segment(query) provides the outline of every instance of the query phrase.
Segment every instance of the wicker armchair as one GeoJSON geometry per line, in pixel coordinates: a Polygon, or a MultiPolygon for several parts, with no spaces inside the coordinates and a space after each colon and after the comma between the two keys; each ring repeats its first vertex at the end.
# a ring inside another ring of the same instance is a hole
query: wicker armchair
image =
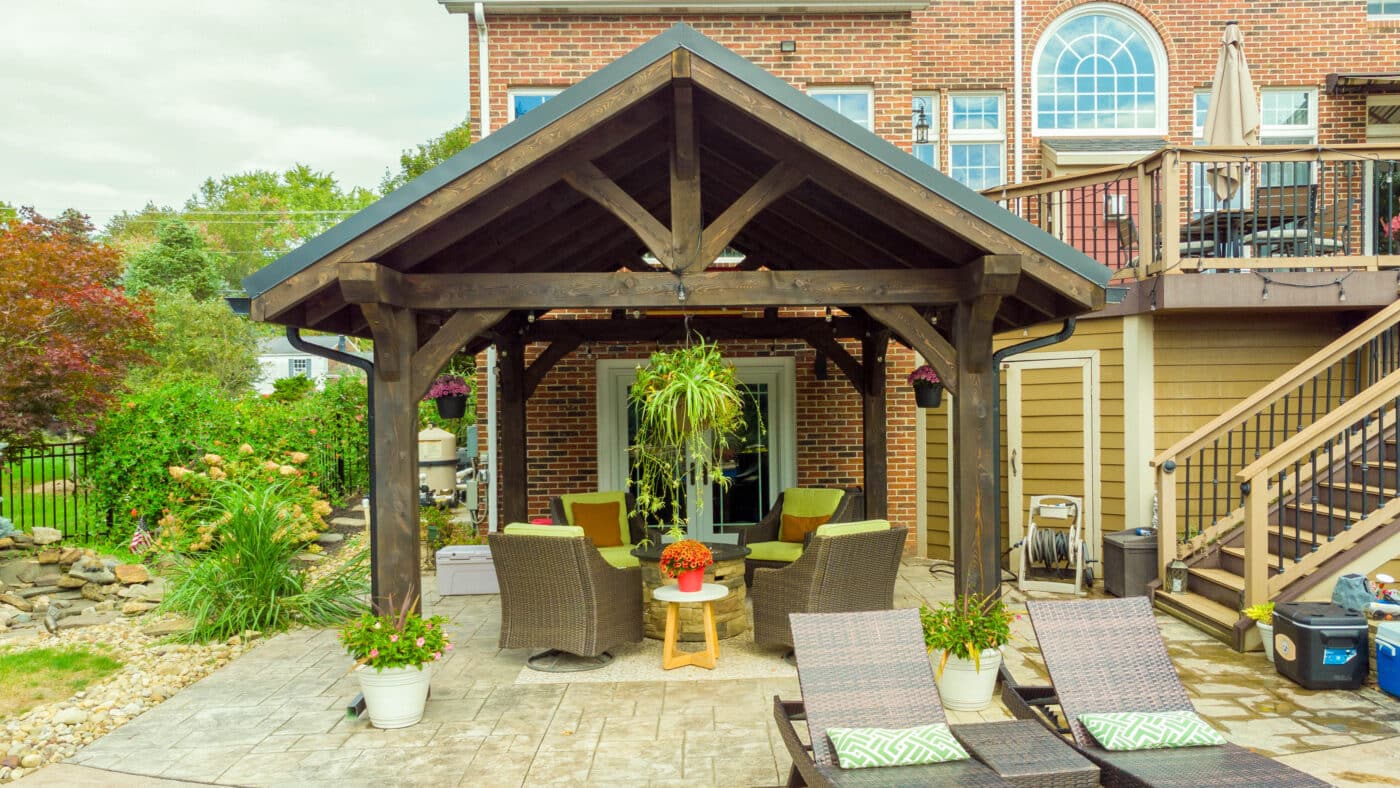
{"type": "Polygon", "coordinates": [[[491,533],[488,538],[500,586],[501,622],[500,649],[524,648],[548,649],[526,661],[531,668],[544,669],[562,653],[591,658],[592,662],[568,669],[600,668],[612,660],[607,650],[621,644],[639,642],[643,639],[641,570],[637,567],[623,569],[607,564],[591,541],[579,532],[578,536],[553,536],[504,533],[491,533]]]}
{"type": "Polygon", "coordinates": [[[788,614],[885,610],[893,608],[893,592],[908,528],[890,528],[884,522],[885,527],[860,533],[826,536],[819,530],[810,541],[810,547],[796,560],[780,568],[758,568],[748,593],[753,603],[754,639],[759,646],[779,646],[790,649],[794,646],[788,614]]]}
{"type": "Polygon", "coordinates": [[[1195,711],[1170,659],[1147,597],[1120,598],[1027,603],[1028,610],[1053,687],[1053,696],[1044,688],[1005,683],[1002,699],[1016,717],[1039,720],[1054,731],[1058,728],[1045,706],[1058,701],[1078,750],[1101,768],[1103,786],[1318,786],[1327,784],[1285,765],[1232,744],[1216,746],[1134,751],[1109,751],[1100,746],[1077,718],[1080,713],[1134,711],[1195,711]]]}
{"type": "MultiPolygon", "coordinates": [[[[738,529],[738,545],[753,548],[759,544],[778,542],[780,537],[785,492],[780,492],[773,505],[763,519],[756,524],[738,529]]],[[[864,518],[864,498],[863,491],[846,489],[828,522],[838,523],[855,521],[864,518]]],[[[787,566],[791,561],[769,560],[750,558],[745,561],[746,584],[751,587],[755,570],[759,568],[781,568],[787,566]]]]}
{"type": "MultiPolygon", "coordinates": [[[[630,537],[630,545],[635,546],[647,538],[648,532],[642,515],[635,512],[636,506],[633,493],[617,493],[622,496],[623,504],[628,517],[628,528],[630,537]]],[[[573,524],[573,520],[565,505],[563,496],[555,496],[550,499],[550,513],[554,524],[573,524]]]]}

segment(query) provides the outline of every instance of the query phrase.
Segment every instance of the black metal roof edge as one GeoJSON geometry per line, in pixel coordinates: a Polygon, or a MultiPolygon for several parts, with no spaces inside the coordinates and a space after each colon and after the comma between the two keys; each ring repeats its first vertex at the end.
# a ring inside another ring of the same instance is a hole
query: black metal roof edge
{"type": "Polygon", "coordinates": [[[542,105],[490,135],[244,279],[242,283],[250,296],[256,297],[399,212],[537,132],[680,47],[700,57],[896,171],[963,208],[967,212],[1099,286],[1105,286],[1111,275],[1109,269],[1071,246],[1005,210],[988,199],[923,162],[684,23],[678,24],[595,72],[542,105]]]}

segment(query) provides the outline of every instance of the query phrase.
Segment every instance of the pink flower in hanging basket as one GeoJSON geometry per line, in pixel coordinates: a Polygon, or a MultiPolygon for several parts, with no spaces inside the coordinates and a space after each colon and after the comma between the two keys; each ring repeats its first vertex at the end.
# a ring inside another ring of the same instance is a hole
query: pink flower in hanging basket
{"type": "Polygon", "coordinates": [[[927,384],[931,385],[941,383],[941,379],[930,365],[925,364],[915,369],[908,375],[907,382],[912,385],[927,384]]]}
{"type": "Polygon", "coordinates": [[[434,382],[423,400],[433,400],[450,396],[465,396],[470,394],[470,388],[462,377],[454,375],[441,375],[434,382]]]}

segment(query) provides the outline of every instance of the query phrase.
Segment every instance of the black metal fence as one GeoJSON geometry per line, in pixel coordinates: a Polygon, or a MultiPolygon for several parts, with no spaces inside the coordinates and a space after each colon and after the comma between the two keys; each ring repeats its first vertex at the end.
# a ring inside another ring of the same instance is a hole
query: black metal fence
{"type": "Polygon", "coordinates": [[[30,447],[5,448],[0,466],[0,515],[12,520],[15,526],[25,530],[37,527],[49,527],[61,530],[66,537],[89,538],[101,531],[110,518],[110,512],[95,512],[85,480],[89,455],[87,444],[79,441],[30,447]]]}

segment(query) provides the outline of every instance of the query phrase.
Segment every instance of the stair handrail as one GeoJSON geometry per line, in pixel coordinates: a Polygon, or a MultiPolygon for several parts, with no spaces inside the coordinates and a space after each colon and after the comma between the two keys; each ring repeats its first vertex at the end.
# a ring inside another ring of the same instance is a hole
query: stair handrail
{"type": "Polygon", "coordinates": [[[1240,524],[1245,514],[1243,499],[1238,507],[1228,504],[1224,515],[1183,543],[1178,537],[1177,467],[1183,458],[1189,458],[1270,408],[1350,354],[1356,351],[1400,323],[1400,299],[1370,317],[1231,408],[1152,458],[1148,463],[1155,471],[1158,512],[1158,576],[1165,583],[1168,564],[1208,544],[1215,538],[1240,524]]]}
{"type": "MultiPolygon", "coordinates": [[[[1236,478],[1244,495],[1245,573],[1245,607],[1269,600],[1268,550],[1269,507],[1275,498],[1270,482],[1274,475],[1384,404],[1400,396],[1400,369],[1390,373],[1347,402],[1237,472],[1236,478]]],[[[1294,479],[1295,488],[1302,480],[1294,479]]]]}

